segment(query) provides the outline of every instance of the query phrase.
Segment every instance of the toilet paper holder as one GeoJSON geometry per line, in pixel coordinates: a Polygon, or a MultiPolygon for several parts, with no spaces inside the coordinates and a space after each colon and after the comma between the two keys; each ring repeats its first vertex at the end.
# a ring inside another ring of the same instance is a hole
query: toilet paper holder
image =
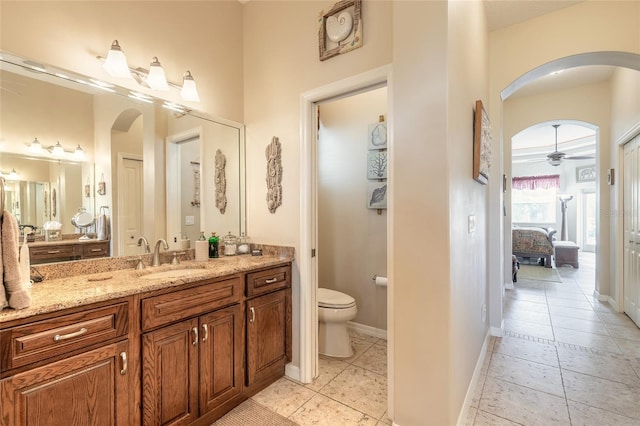
{"type": "Polygon", "coordinates": [[[387,284],[387,277],[380,276],[376,274],[377,275],[373,275],[372,279],[376,285],[386,286],[387,284]]]}

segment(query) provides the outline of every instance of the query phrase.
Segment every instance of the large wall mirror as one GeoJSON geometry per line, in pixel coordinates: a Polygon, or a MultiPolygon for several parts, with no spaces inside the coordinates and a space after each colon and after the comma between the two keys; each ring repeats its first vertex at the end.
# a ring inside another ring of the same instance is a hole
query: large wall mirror
{"type": "Polygon", "coordinates": [[[96,217],[105,214],[110,218],[109,237],[112,255],[134,255],[143,253],[136,241],[143,235],[151,242],[164,237],[175,250],[185,246],[182,239],[189,238],[191,248],[200,231],[239,235],[245,231],[244,126],[239,123],[188,110],[176,111],[162,107],[164,102],[152,97],[135,95],[123,88],[108,86],[67,70],[60,70],[0,51],[0,170],[7,180],[7,203],[21,223],[38,227],[38,233],[46,221],[61,222],[63,234],[74,235],[79,231],[71,224],[71,218],[80,210],[86,210],[96,217]],[[217,208],[216,177],[220,175],[216,155],[224,157],[225,194],[226,204],[224,209],[217,208]],[[35,137],[44,149],[37,155],[30,150],[35,137]],[[59,141],[65,152],[56,158],[51,151],[59,141]],[[85,152],[85,160],[79,160],[72,155],[78,146],[85,152]],[[15,168],[18,179],[7,178],[15,168]]]}

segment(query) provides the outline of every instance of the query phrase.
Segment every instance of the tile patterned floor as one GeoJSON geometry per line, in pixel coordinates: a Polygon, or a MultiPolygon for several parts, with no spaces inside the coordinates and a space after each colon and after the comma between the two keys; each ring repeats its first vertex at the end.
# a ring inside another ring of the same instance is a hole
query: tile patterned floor
{"type": "Polygon", "coordinates": [[[320,356],[319,365],[319,375],[311,384],[303,385],[286,378],[281,379],[254,396],[253,400],[302,426],[311,425],[326,426],[344,425],[371,426],[392,425],[387,418],[387,345],[385,340],[351,332],[354,355],[347,359],[342,359],[320,356]]]}
{"type": "Polygon", "coordinates": [[[594,298],[594,255],[582,253],[578,271],[568,266],[559,268],[562,283],[521,279],[515,285],[515,289],[506,291],[504,311],[505,329],[503,338],[493,338],[489,345],[484,369],[475,392],[467,420],[468,425],[640,425],[640,330],[626,315],[618,313],[609,305],[594,298]]]}

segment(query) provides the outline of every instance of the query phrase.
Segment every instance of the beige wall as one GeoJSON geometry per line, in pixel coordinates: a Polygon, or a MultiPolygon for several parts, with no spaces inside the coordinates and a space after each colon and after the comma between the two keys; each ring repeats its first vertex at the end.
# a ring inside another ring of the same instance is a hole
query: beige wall
{"type": "MultiPolygon", "coordinates": [[[[375,286],[372,279],[374,275],[386,276],[387,272],[387,212],[383,209],[379,215],[376,210],[367,208],[367,184],[377,180],[367,180],[367,137],[368,125],[377,122],[379,115],[387,116],[387,88],[382,88],[332,102],[322,103],[320,107],[320,125],[318,147],[318,272],[319,286],[344,292],[355,298],[358,312],[354,322],[381,330],[387,330],[387,287],[375,286]]],[[[414,240],[406,243],[419,247],[414,240]]]]}

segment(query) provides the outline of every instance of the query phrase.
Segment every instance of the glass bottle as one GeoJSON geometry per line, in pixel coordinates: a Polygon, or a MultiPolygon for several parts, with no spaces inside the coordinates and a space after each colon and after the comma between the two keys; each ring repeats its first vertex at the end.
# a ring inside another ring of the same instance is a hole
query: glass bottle
{"type": "Polygon", "coordinates": [[[198,240],[202,241],[206,241],[205,234],[204,236],[204,231],[201,231],[200,236],[199,235],[198,240]]]}
{"type": "Polygon", "coordinates": [[[218,258],[219,256],[219,237],[215,235],[217,234],[214,232],[212,232],[210,237],[208,241],[209,243],[209,258],[218,258]]]}
{"type": "Polygon", "coordinates": [[[250,252],[250,248],[248,240],[248,237],[243,234],[245,233],[241,233],[241,235],[238,239],[238,241],[237,250],[238,254],[247,254],[250,252]]]}
{"type": "Polygon", "coordinates": [[[228,234],[224,239],[224,243],[225,253],[223,253],[227,256],[231,256],[236,254],[237,242],[237,240],[235,236],[231,234],[230,230],[228,234]]]}

